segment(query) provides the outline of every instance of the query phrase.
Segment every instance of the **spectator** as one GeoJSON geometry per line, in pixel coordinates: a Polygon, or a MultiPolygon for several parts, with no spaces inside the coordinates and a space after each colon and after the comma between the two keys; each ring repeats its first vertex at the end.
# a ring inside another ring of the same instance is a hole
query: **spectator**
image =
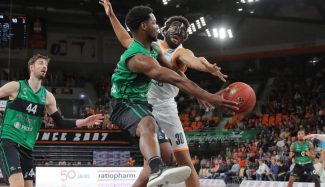
{"type": "Polygon", "coordinates": [[[278,181],[287,181],[289,177],[290,173],[289,172],[289,168],[285,165],[284,164],[282,160],[276,160],[276,162],[279,168],[277,178],[278,181]]]}
{"type": "Polygon", "coordinates": [[[238,176],[238,175],[240,168],[240,167],[237,160],[235,159],[233,159],[233,164],[231,168],[231,169],[224,173],[224,182],[227,184],[230,177],[233,176],[238,176]]]}
{"type": "Polygon", "coordinates": [[[266,176],[270,176],[270,179],[273,181],[277,181],[277,177],[279,170],[279,166],[277,164],[274,156],[271,157],[271,161],[270,172],[266,174],[268,175],[266,176]]]}
{"type": "Polygon", "coordinates": [[[264,160],[263,159],[259,159],[259,166],[256,172],[256,180],[260,181],[264,179],[265,179],[265,178],[270,171],[270,168],[266,165],[264,160]]]}
{"type": "Polygon", "coordinates": [[[136,165],[136,161],[132,158],[134,157],[130,157],[127,162],[127,165],[130,166],[135,166],[136,165]]]}

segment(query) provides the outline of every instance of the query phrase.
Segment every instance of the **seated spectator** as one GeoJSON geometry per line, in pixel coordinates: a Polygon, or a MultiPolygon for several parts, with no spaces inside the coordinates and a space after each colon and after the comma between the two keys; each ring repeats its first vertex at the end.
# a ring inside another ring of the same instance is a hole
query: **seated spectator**
{"type": "Polygon", "coordinates": [[[127,165],[130,166],[135,166],[136,162],[133,158],[134,157],[130,157],[128,161],[127,160],[127,165]]]}
{"type": "Polygon", "coordinates": [[[219,162],[218,158],[217,160],[216,158],[215,160],[212,167],[210,171],[211,175],[211,176],[208,177],[211,178],[213,179],[219,177],[219,175],[218,171],[220,167],[219,162]]]}
{"type": "Polygon", "coordinates": [[[240,168],[240,167],[237,160],[235,159],[233,159],[233,164],[230,170],[229,170],[225,172],[223,178],[224,178],[224,182],[227,184],[230,177],[233,176],[237,176],[239,172],[240,168]]]}
{"type": "Polygon", "coordinates": [[[279,168],[278,171],[277,180],[280,181],[287,181],[290,175],[289,169],[287,165],[284,165],[283,160],[279,159],[281,160],[277,160],[276,162],[279,168]]]}
{"type": "Polygon", "coordinates": [[[211,170],[211,175],[212,173],[211,177],[208,178],[216,179],[222,176],[225,171],[226,173],[227,169],[226,164],[221,160],[223,159],[216,159],[214,163],[214,167],[211,170]]]}
{"type": "Polygon", "coordinates": [[[279,170],[279,166],[277,164],[274,156],[271,157],[271,161],[270,172],[266,174],[268,175],[266,176],[269,176],[269,179],[273,181],[277,181],[277,177],[279,170]]]}
{"type": "Polygon", "coordinates": [[[257,170],[256,171],[256,179],[257,181],[261,181],[261,180],[265,179],[265,178],[270,171],[270,168],[266,165],[264,160],[262,159],[260,159],[259,162],[259,166],[257,170]]]}
{"type": "Polygon", "coordinates": [[[205,157],[203,157],[200,162],[201,168],[206,166],[207,160],[205,157]]]}

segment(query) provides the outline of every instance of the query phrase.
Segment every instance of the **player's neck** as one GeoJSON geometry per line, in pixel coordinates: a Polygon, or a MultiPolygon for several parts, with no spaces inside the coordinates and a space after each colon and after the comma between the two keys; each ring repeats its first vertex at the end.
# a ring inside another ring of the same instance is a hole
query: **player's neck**
{"type": "Polygon", "coordinates": [[[300,144],[304,144],[305,142],[305,140],[298,140],[299,145],[300,144]]]}
{"type": "Polygon", "coordinates": [[[140,35],[136,35],[135,34],[134,39],[141,43],[144,47],[145,48],[150,51],[151,49],[151,47],[152,41],[149,40],[145,37],[140,35]]]}
{"type": "Polygon", "coordinates": [[[28,83],[31,89],[35,92],[39,90],[41,86],[41,80],[33,76],[30,76],[29,81],[28,79],[28,83]]]}

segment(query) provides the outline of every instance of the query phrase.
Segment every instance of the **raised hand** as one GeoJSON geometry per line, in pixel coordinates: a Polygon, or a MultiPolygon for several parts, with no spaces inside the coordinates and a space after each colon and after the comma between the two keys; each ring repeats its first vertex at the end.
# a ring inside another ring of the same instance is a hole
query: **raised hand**
{"type": "Polygon", "coordinates": [[[306,151],[305,149],[305,155],[309,157],[313,156],[313,155],[308,148],[306,151]]]}
{"type": "Polygon", "coordinates": [[[311,134],[304,136],[303,139],[307,139],[314,140],[314,138],[317,136],[314,134],[311,134]]]}
{"type": "Polygon", "coordinates": [[[109,0],[100,0],[99,3],[100,4],[104,7],[106,15],[109,16],[110,16],[114,14],[112,7],[112,6],[109,0]]]}
{"type": "Polygon", "coordinates": [[[219,77],[219,79],[223,81],[224,82],[226,82],[226,78],[227,78],[229,77],[221,72],[221,68],[216,65],[215,63],[213,64],[209,63],[205,58],[200,58],[200,62],[204,65],[208,72],[213,75],[219,77]]]}
{"type": "Polygon", "coordinates": [[[325,141],[325,135],[323,134],[310,134],[306,136],[305,135],[304,139],[308,139],[312,140],[316,138],[317,139],[321,141],[325,141]]]}

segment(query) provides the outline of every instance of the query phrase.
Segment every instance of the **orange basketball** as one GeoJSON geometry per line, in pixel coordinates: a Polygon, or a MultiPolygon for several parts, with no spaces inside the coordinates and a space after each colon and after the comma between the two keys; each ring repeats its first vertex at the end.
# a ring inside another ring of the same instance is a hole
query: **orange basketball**
{"type": "Polygon", "coordinates": [[[229,90],[224,93],[224,98],[228,100],[232,100],[233,101],[238,102],[239,106],[239,111],[236,113],[246,113],[250,112],[254,109],[256,102],[256,96],[254,91],[248,84],[241,82],[234,82],[228,86],[229,90]]]}

